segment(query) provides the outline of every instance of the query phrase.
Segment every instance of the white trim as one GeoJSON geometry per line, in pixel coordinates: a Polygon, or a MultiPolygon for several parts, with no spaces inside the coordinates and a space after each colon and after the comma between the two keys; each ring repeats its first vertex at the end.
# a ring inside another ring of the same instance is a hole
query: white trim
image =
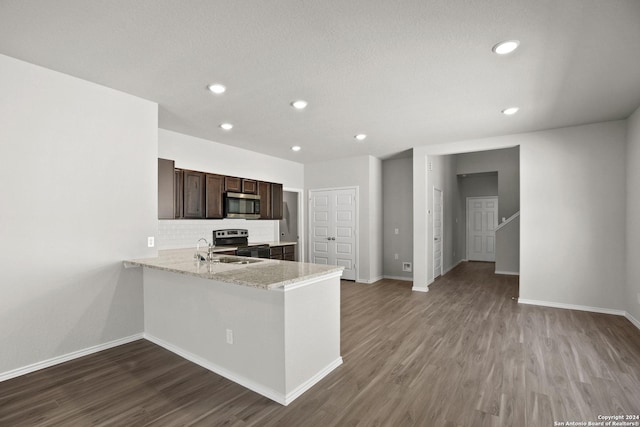
{"type": "Polygon", "coordinates": [[[390,275],[383,275],[383,279],[387,279],[405,281],[413,281],[413,277],[392,276],[390,275]]]}
{"type": "Polygon", "coordinates": [[[358,280],[354,280],[358,283],[372,284],[376,282],[385,278],[386,277],[381,275],[371,279],[366,280],[356,279],[358,280]]]}
{"type": "Polygon", "coordinates": [[[520,274],[519,272],[503,271],[496,270],[494,273],[496,274],[509,275],[514,275],[519,276],[520,274]]]}
{"type": "Polygon", "coordinates": [[[625,316],[636,328],[640,329],[640,321],[634,317],[628,312],[625,312],[625,316]]]}
{"type": "MultiPolygon", "coordinates": [[[[359,186],[349,186],[345,187],[317,188],[308,190],[308,200],[307,198],[308,206],[308,223],[306,229],[308,240],[307,244],[308,254],[308,262],[312,263],[310,257],[313,252],[312,247],[313,240],[311,236],[312,231],[310,227],[311,223],[312,205],[312,193],[316,192],[350,190],[355,190],[355,205],[354,232],[355,248],[354,257],[355,281],[360,283],[360,261],[359,256],[360,252],[359,245],[359,240],[360,232],[359,228],[360,224],[359,217],[359,207],[360,201],[359,186]]],[[[344,279],[348,281],[352,279],[344,279]]]]}
{"type": "Polygon", "coordinates": [[[82,357],[135,341],[139,340],[143,338],[143,333],[133,335],[83,349],[52,358],[8,371],[0,374],[0,382],[24,375],[53,366],[82,357]]]}
{"type": "Polygon", "coordinates": [[[413,286],[412,289],[412,291],[427,293],[428,291],[428,286],[424,287],[419,287],[413,286]]]}
{"type": "Polygon", "coordinates": [[[541,306],[551,307],[555,308],[575,310],[599,313],[606,314],[610,314],[614,315],[625,316],[626,312],[623,310],[619,310],[604,308],[587,306],[570,304],[554,302],[535,300],[523,299],[519,298],[517,303],[523,304],[541,306]]]}
{"type": "Polygon", "coordinates": [[[285,406],[290,403],[343,363],[342,357],[339,357],[328,365],[315,375],[292,391],[286,395],[228,370],[218,365],[193,354],[152,335],[145,332],[144,338],[187,360],[228,379],[238,384],[285,406]]]}
{"type": "Polygon", "coordinates": [[[432,204],[433,208],[432,227],[432,239],[431,243],[432,247],[432,269],[431,273],[432,281],[439,277],[445,275],[443,266],[444,258],[444,232],[445,228],[444,219],[444,193],[442,189],[432,186],[432,204]],[[435,218],[436,191],[440,191],[440,216],[441,220],[440,229],[440,244],[441,248],[440,257],[440,272],[439,276],[435,276],[435,258],[436,254],[435,249],[435,227],[436,229],[435,218]]]}
{"type": "Polygon", "coordinates": [[[503,222],[498,224],[497,228],[494,230],[497,231],[499,230],[511,222],[516,218],[520,216],[520,211],[517,211],[517,212],[503,222]]]}
{"type": "Polygon", "coordinates": [[[292,392],[287,393],[285,397],[285,402],[281,404],[286,406],[312,387],[335,369],[341,365],[342,365],[343,361],[342,357],[338,357],[337,359],[332,362],[319,372],[311,378],[299,386],[295,388],[292,392]]]}

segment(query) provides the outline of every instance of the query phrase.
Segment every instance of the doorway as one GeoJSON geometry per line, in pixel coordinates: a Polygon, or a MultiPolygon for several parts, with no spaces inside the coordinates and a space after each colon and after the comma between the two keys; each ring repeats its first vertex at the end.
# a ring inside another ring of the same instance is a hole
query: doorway
{"type": "Polygon", "coordinates": [[[298,210],[299,196],[298,192],[284,190],[283,195],[283,213],[282,218],[279,222],[280,241],[292,242],[296,242],[295,249],[295,260],[302,261],[299,248],[300,244],[299,237],[299,223],[298,219],[299,215],[298,210]]]}
{"type": "Polygon", "coordinates": [[[495,258],[496,254],[495,249],[495,233],[498,223],[498,197],[467,197],[467,259],[470,261],[480,261],[495,262],[495,258]]]}
{"type": "Polygon", "coordinates": [[[357,276],[356,254],[357,208],[357,187],[322,190],[311,190],[309,204],[309,259],[311,263],[344,266],[342,278],[348,280],[356,280],[357,276]]]}

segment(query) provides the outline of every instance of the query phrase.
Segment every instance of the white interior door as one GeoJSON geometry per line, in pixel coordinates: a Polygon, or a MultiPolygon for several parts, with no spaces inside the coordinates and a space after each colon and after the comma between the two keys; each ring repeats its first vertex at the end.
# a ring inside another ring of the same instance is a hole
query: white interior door
{"type": "Polygon", "coordinates": [[[442,274],[442,255],[443,243],[442,239],[443,221],[443,195],[441,189],[433,188],[433,259],[433,278],[436,278],[442,274]]]}
{"type": "Polygon", "coordinates": [[[488,261],[495,262],[495,230],[498,224],[498,197],[491,197],[481,198],[471,197],[467,199],[467,259],[471,261],[488,261]]]}
{"type": "Polygon", "coordinates": [[[356,202],[356,188],[347,189],[325,190],[310,191],[310,207],[309,211],[310,219],[310,259],[312,263],[344,266],[342,279],[356,280],[356,202]]]}

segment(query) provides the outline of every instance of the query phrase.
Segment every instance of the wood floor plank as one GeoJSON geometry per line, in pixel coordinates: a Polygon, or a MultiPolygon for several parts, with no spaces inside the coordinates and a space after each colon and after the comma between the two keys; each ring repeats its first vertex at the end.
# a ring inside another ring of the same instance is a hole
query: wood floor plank
{"type": "Polygon", "coordinates": [[[618,316],[517,304],[518,277],[494,275],[492,263],[463,263],[431,285],[428,294],[411,292],[412,283],[386,279],[371,285],[348,282],[341,283],[341,353],[345,363],[288,406],[280,405],[185,360],[145,340],[141,340],[0,383],[0,426],[271,426],[545,426],[557,421],[596,421],[599,414],[640,414],[640,332],[628,320],[618,316]]]}

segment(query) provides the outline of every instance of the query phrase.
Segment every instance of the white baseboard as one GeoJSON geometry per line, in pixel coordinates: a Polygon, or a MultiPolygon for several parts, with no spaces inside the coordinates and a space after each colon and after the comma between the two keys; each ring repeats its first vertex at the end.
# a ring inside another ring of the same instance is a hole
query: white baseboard
{"type": "Polygon", "coordinates": [[[311,378],[286,395],[228,370],[216,364],[202,358],[188,351],[184,350],[150,334],[145,333],[144,338],[206,369],[224,377],[236,383],[285,406],[301,395],[332,371],[343,363],[341,356],[311,378]]]}
{"type": "Polygon", "coordinates": [[[338,358],[328,365],[323,369],[311,378],[299,386],[291,392],[286,394],[285,399],[285,403],[282,405],[287,405],[297,398],[312,387],[339,366],[343,363],[342,357],[338,357],[338,358]]]}
{"type": "Polygon", "coordinates": [[[586,306],[562,303],[553,302],[536,300],[530,300],[526,299],[518,298],[518,303],[532,305],[542,306],[565,309],[584,311],[606,314],[610,314],[614,315],[625,316],[627,313],[623,310],[618,310],[605,308],[586,306]]]}
{"type": "Polygon", "coordinates": [[[82,357],[135,341],[139,340],[143,338],[143,334],[139,333],[126,337],[76,351],[18,368],[0,374],[0,382],[24,375],[82,357]]]}
{"type": "Polygon", "coordinates": [[[640,329],[640,321],[627,312],[625,312],[625,316],[636,328],[640,329]]]}
{"type": "Polygon", "coordinates": [[[286,396],[282,393],[238,375],[222,367],[178,347],[152,335],[145,333],[144,338],[204,368],[228,379],[266,397],[283,405],[286,405],[286,396]]]}
{"type": "Polygon", "coordinates": [[[356,282],[359,283],[371,284],[383,279],[385,277],[383,276],[377,276],[377,277],[370,279],[367,280],[357,279],[356,282]]]}
{"type": "Polygon", "coordinates": [[[389,275],[384,275],[383,278],[386,279],[394,280],[407,281],[413,281],[413,277],[392,276],[389,275]]]}
{"type": "Polygon", "coordinates": [[[497,270],[493,273],[497,274],[508,275],[514,275],[518,276],[520,275],[519,272],[503,271],[499,271],[497,270]]]}
{"type": "Polygon", "coordinates": [[[412,291],[421,292],[425,293],[428,292],[428,286],[424,287],[419,287],[413,286],[412,289],[412,291]]]}

